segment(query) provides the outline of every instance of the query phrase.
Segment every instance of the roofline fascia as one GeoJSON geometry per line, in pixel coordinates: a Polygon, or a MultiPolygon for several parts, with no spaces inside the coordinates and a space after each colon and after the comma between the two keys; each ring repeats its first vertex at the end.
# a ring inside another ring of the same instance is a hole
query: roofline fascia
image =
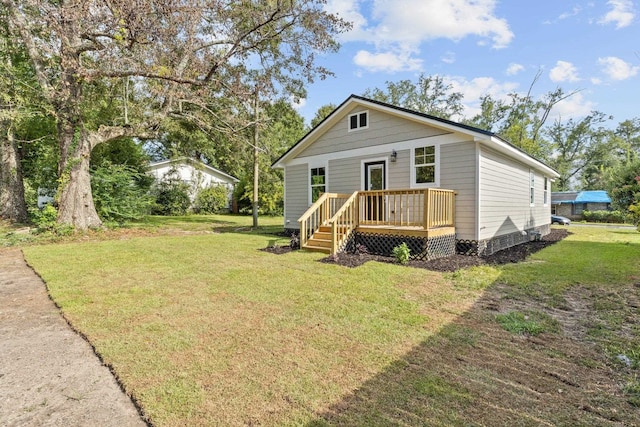
{"type": "Polygon", "coordinates": [[[352,94],[318,125],[312,129],[272,164],[272,168],[284,168],[283,161],[293,153],[304,146],[306,147],[305,142],[317,134],[333,119],[337,117],[350,101],[354,101],[362,105],[385,110],[389,113],[412,120],[416,118],[433,126],[446,129],[450,131],[469,134],[478,142],[493,146],[512,157],[518,158],[527,164],[548,173],[551,178],[559,178],[560,174],[552,168],[492,132],[464,124],[422,113],[352,94]]]}

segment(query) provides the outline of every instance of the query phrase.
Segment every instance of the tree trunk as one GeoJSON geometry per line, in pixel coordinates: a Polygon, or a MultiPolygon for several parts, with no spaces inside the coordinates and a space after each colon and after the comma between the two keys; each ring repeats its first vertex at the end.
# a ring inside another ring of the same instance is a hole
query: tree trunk
{"type": "Polygon", "coordinates": [[[12,221],[20,223],[27,223],[28,217],[24,193],[24,189],[21,162],[21,154],[16,146],[13,133],[9,127],[7,127],[6,138],[2,138],[0,149],[0,217],[12,221]]]}
{"type": "Polygon", "coordinates": [[[68,121],[60,121],[58,127],[61,156],[59,166],[59,184],[57,196],[58,208],[58,223],[70,225],[79,230],[85,230],[89,228],[100,227],[102,223],[96,211],[92,195],[90,177],[90,156],[92,148],[87,132],[83,129],[79,129],[68,121]]]}

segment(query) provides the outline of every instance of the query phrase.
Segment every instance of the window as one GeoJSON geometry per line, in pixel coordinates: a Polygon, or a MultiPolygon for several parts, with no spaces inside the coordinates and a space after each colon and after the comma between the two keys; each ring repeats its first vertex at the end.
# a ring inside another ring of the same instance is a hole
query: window
{"type": "Polygon", "coordinates": [[[320,194],[326,192],[326,188],[325,184],[326,182],[325,167],[320,167],[318,168],[312,168],[310,171],[310,177],[311,199],[311,203],[313,203],[319,198],[320,194]]]}
{"type": "Polygon", "coordinates": [[[572,205],[572,215],[582,215],[583,211],[586,210],[586,204],[581,203],[577,203],[572,205]]]}
{"type": "Polygon", "coordinates": [[[548,181],[549,181],[547,177],[545,177],[544,180],[544,185],[543,200],[544,206],[547,206],[548,204],[548,181]]]}
{"type": "Polygon", "coordinates": [[[363,129],[368,127],[368,112],[363,112],[357,113],[349,116],[349,131],[363,129]]]}
{"type": "Polygon", "coordinates": [[[533,206],[535,201],[535,177],[533,171],[530,171],[530,205],[533,206]]]}
{"type": "Polygon", "coordinates": [[[418,147],[414,149],[414,160],[415,182],[417,184],[428,184],[436,182],[436,155],[435,146],[427,146],[423,147],[418,147]]]}

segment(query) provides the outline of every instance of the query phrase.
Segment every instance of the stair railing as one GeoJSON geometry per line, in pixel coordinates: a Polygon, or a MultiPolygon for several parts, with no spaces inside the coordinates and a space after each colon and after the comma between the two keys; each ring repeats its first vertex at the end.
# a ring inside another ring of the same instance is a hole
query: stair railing
{"type": "Polygon", "coordinates": [[[336,254],[341,248],[358,224],[358,198],[358,191],[355,191],[345,202],[342,206],[329,221],[332,229],[332,242],[330,255],[336,254]]]}
{"type": "Polygon", "coordinates": [[[300,247],[303,248],[306,244],[308,240],[321,225],[327,225],[329,221],[341,207],[345,200],[351,196],[347,194],[331,193],[323,193],[298,220],[300,227],[300,247]]]}

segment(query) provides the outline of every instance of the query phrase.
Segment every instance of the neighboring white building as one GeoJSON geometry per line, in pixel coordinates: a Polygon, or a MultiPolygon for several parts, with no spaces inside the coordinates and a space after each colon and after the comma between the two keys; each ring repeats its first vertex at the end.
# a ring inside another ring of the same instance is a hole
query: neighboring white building
{"type": "Polygon", "coordinates": [[[148,170],[155,178],[158,182],[170,179],[177,179],[189,185],[190,189],[190,196],[193,201],[199,190],[210,186],[219,185],[225,186],[228,190],[229,209],[232,205],[232,196],[235,185],[240,181],[236,178],[208,165],[205,164],[198,160],[190,158],[183,157],[149,164],[148,170]]]}

